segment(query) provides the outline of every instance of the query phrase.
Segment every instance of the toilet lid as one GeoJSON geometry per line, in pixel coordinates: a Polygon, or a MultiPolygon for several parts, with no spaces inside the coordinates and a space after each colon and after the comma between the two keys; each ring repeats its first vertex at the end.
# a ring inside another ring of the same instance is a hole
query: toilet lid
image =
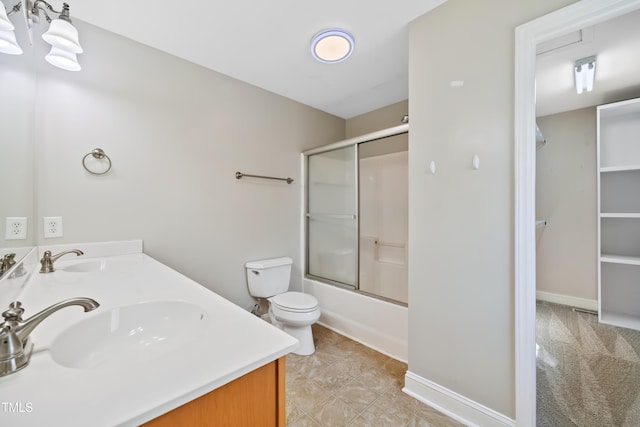
{"type": "Polygon", "coordinates": [[[306,312],[315,310],[318,306],[318,301],[314,296],[300,292],[288,292],[274,296],[270,301],[279,308],[286,311],[291,311],[306,312]]]}

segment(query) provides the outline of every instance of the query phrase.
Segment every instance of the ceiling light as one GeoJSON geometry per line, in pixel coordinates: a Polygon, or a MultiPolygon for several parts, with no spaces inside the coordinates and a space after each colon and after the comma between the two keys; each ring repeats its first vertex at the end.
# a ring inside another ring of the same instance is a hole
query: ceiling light
{"type": "Polygon", "coordinates": [[[21,54],[22,50],[17,43],[14,32],[14,27],[8,17],[22,9],[30,37],[33,24],[40,22],[40,16],[43,15],[45,19],[50,25],[48,29],[42,36],[43,40],[52,45],[52,50],[44,57],[48,62],[57,67],[71,71],[77,71],[81,69],[75,54],[84,52],[79,43],[77,30],[72,24],[69,14],[69,5],[65,2],[61,11],[57,11],[47,2],[43,0],[21,0],[8,11],[4,9],[4,5],[0,0],[0,52],[11,54],[21,54]],[[54,13],[59,15],[57,19],[51,19],[48,13],[54,13]]]}
{"type": "Polygon", "coordinates": [[[42,35],[43,40],[55,47],[67,50],[74,53],[82,53],[83,50],[79,43],[77,29],[67,20],[62,18],[53,20],[51,23],[48,31],[42,35]]]}
{"type": "Polygon", "coordinates": [[[338,29],[328,29],[320,32],[313,37],[311,44],[311,51],[314,58],[323,63],[334,63],[342,61],[346,59],[352,54],[354,46],[354,40],[352,36],[344,30],[338,29]]]}
{"type": "Polygon", "coordinates": [[[69,71],[77,71],[81,70],[81,67],[77,60],[76,54],[63,49],[61,49],[53,45],[50,51],[45,57],[45,60],[51,64],[59,68],[69,71]]]}
{"type": "Polygon", "coordinates": [[[576,89],[577,93],[580,94],[585,90],[590,93],[593,89],[595,76],[596,58],[595,55],[577,60],[574,66],[574,70],[576,89]]]}

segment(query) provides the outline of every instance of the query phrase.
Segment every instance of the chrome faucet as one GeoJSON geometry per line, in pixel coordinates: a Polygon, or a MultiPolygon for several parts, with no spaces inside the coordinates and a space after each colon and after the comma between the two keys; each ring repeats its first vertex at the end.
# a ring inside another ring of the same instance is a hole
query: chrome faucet
{"type": "Polygon", "coordinates": [[[53,264],[56,260],[64,255],[71,253],[75,253],[78,257],[84,254],[82,251],[74,249],[75,250],[68,250],[55,255],[52,255],[51,251],[45,251],[41,260],[40,259],[41,266],[40,273],[50,273],[55,271],[53,264]]]}
{"type": "Polygon", "coordinates": [[[7,271],[16,263],[14,257],[15,259],[16,254],[14,253],[9,253],[2,256],[4,257],[0,259],[0,276],[1,276],[7,271]]]}
{"type": "Polygon", "coordinates": [[[4,320],[0,325],[0,376],[8,375],[17,371],[27,366],[29,362],[33,347],[30,337],[31,332],[45,319],[54,313],[63,308],[74,305],[78,305],[83,307],[85,312],[91,311],[99,307],[99,303],[90,298],[71,298],[55,304],[30,317],[29,319],[23,320],[21,315],[25,312],[20,301],[10,303],[9,309],[2,313],[4,320]]]}

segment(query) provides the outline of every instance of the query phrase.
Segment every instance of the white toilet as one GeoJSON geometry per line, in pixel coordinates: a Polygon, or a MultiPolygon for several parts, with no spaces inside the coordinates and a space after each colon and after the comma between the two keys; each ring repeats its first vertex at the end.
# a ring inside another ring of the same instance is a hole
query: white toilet
{"type": "Polygon", "coordinates": [[[320,310],[317,299],[311,295],[300,292],[288,291],[291,273],[292,259],[288,257],[276,258],[249,262],[245,263],[249,291],[252,296],[258,298],[266,298],[269,302],[269,317],[272,324],[282,329],[287,333],[299,340],[300,344],[295,353],[301,355],[311,355],[315,350],[311,327],[320,317],[320,310]]]}

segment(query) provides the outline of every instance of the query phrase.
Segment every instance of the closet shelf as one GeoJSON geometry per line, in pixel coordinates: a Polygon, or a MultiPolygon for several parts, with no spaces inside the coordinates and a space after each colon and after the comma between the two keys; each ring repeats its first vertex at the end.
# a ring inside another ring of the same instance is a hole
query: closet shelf
{"type": "Polygon", "coordinates": [[[615,255],[607,254],[603,254],[599,257],[601,262],[621,264],[636,265],[640,266],[640,257],[626,256],[615,255]]]}
{"type": "Polygon", "coordinates": [[[640,306],[637,302],[640,289],[640,252],[637,244],[640,237],[640,194],[637,190],[640,186],[640,153],[637,142],[637,136],[640,132],[640,98],[597,106],[597,198],[599,205],[598,247],[600,251],[598,269],[599,322],[640,330],[640,306]]]}
{"type": "Polygon", "coordinates": [[[635,315],[623,313],[613,312],[601,313],[601,322],[612,325],[640,330],[640,319],[635,315]]]}
{"type": "Polygon", "coordinates": [[[640,218],[640,213],[633,212],[631,213],[600,213],[600,217],[603,218],[640,218]]]}
{"type": "Polygon", "coordinates": [[[633,171],[640,170],[640,165],[627,165],[625,166],[619,166],[601,167],[599,171],[603,173],[608,172],[614,172],[633,171]]]}

